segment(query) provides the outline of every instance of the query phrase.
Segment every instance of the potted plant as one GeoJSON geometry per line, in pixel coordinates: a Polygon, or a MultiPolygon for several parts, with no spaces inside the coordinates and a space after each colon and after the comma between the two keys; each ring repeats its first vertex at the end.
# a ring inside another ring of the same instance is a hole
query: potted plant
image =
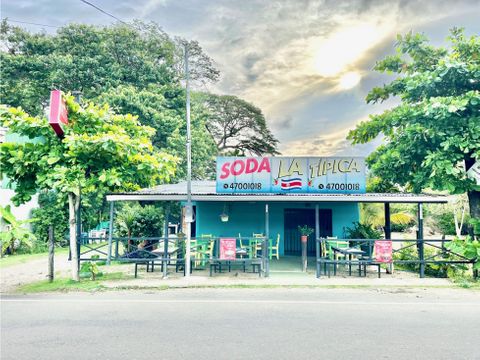
{"type": "Polygon", "coordinates": [[[298,229],[301,235],[301,241],[306,243],[308,239],[308,236],[312,234],[314,231],[314,229],[309,227],[307,226],[309,225],[305,225],[301,226],[298,226],[298,229]]]}

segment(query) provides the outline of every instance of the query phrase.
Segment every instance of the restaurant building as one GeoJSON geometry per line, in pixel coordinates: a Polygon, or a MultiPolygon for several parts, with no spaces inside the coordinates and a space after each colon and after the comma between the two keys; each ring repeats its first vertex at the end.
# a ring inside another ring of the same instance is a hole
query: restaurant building
{"type": "MultiPolygon", "coordinates": [[[[225,237],[233,238],[250,237],[256,234],[261,234],[270,239],[270,246],[274,245],[279,238],[279,257],[287,255],[300,256],[301,250],[300,234],[297,226],[308,226],[316,231],[309,237],[307,245],[308,255],[314,256],[316,251],[316,238],[327,237],[346,238],[346,229],[360,220],[359,203],[385,203],[385,238],[390,239],[390,203],[412,203],[419,204],[419,217],[423,218],[421,207],[423,203],[447,203],[446,197],[423,194],[389,193],[366,193],[365,163],[363,158],[347,157],[273,157],[271,158],[217,158],[217,181],[193,181],[191,190],[194,215],[192,226],[192,238],[208,235],[220,238],[225,237]]],[[[167,184],[134,192],[108,195],[107,200],[111,202],[120,201],[148,201],[179,202],[185,206],[187,195],[187,185],[185,181],[177,184],[167,184]]]]}

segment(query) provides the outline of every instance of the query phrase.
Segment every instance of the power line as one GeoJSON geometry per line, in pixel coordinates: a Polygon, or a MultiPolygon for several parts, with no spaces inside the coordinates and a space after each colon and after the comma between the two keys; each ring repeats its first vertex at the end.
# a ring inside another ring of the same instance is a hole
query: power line
{"type": "Polygon", "coordinates": [[[49,25],[45,24],[29,22],[24,21],[14,20],[8,18],[4,18],[1,20],[5,20],[8,22],[18,23],[25,24],[41,26],[48,27],[56,28],[60,28],[60,26],[49,25]]]}
{"type": "Polygon", "coordinates": [[[117,17],[105,11],[97,6],[93,4],[88,1],[84,0],[79,0],[82,2],[94,8],[108,16],[109,16],[124,24],[128,26],[130,26],[129,24],[123,21],[117,17]]]}

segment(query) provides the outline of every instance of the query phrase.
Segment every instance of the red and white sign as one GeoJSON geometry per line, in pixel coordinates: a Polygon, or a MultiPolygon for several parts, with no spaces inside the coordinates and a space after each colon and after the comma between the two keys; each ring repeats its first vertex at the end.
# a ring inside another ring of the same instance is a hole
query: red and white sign
{"type": "Polygon", "coordinates": [[[68,114],[65,102],[62,96],[62,92],[59,90],[52,90],[50,97],[50,104],[49,123],[52,127],[57,135],[57,136],[61,137],[64,135],[63,126],[68,123],[68,114]]]}
{"type": "Polygon", "coordinates": [[[236,256],[236,239],[234,238],[220,238],[220,259],[223,260],[235,260],[236,256]]]}
{"type": "Polygon", "coordinates": [[[392,241],[388,240],[379,240],[375,241],[375,257],[377,262],[387,263],[391,263],[393,259],[392,256],[392,241]]]}

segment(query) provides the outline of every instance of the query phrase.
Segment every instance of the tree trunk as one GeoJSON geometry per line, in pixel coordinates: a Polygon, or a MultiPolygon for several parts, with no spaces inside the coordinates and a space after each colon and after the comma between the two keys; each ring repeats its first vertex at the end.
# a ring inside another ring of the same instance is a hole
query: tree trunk
{"type": "MultiPolygon", "coordinates": [[[[480,219],[480,192],[472,190],[467,193],[468,194],[470,213],[471,218],[473,218],[480,219]]],[[[473,153],[471,153],[466,156],[464,160],[465,162],[465,170],[467,171],[474,165],[476,161],[473,157],[473,153]]]]}
{"type": "Polygon", "coordinates": [[[70,242],[71,260],[71,264],[72,280],[79,281],[78,255],[77,250],[77,242],[76,219],[76,210],[78,207],[79,199],[80,198],[73,193],[68,193],[69,207],[69,224],[70,242]]]}
{"type": "Polygon", "coordinates": [[[469,205],[470,209],[470,214],[471,218],[473,218],[480,219],[480,192],[478,191],[472,191],[468,192],[469,205]]]}

